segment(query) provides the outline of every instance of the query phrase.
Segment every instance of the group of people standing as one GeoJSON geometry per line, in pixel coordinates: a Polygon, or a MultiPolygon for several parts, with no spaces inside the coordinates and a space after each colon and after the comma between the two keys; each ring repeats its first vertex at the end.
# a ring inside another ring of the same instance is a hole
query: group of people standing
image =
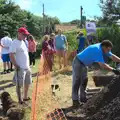
{"type": "MultiPolygon", "coordinates": [[[[25,27],[18,28],[18,32],[17,39],[13,40],[9,37],[8,33],[5,33],[3,38],[1,39],[0,44],[2,48],[2,57],[4,70],[3,73],[9,72],[10,70],[10,61],[14,66],[16,71],[15,72],[13,79],[14,80],[16,84],[16,88],[18,88],[18,82],[19,82],[19,86],[24,88],[23,97],[19,102],[24,102],[31,99],[28,96],[28,91],[29,87],[32,82],[31,72],[30,65],[35,65],[35,58],[36,46],[37,44],[34,38],[28,31],[25,27]]],[[[87,67],[88,67],[94,63],[98,63],[99,65],[105,69],[113,72],[117,75],[119,74],[120,76],[120,72],[107,64],[106,63],[104,57],[105,56],[110,58],[115,62],[119,62],[120,64],[120,58],[111,52],[113,45],[109,40],[105,40],[100,43],[89,45],[86,49],[85,47],[85,43],[87,40],[82,32],[81,31],[77,37],[78,41],[78,47],[77,54],[73,61],[72,68],[72,96],[73,106],[76,106],[75,107],[80,105],[80,102],[86,102],[87,100],[86,94],[85,90],[87,85],[88,80],[87,71],[87,67]]],[[[52,65],[53,67],[54,59],[54,55],[55,53],[58,57],[59,63],[59,67],[62,68],[62,62],[61,58],[63,58],[63,64],[65,68],[67,65],[67,55],[68,43],[65,35],[63,35],[61,30],[59,29],[56,34],[52,33],[50,35],[46,35],[43,37],[42,48],[42,58],[43,56],[45,62],[44,63],[43,67],[47,72],[53,70],[52,65]]],[[[17,90],[17,95],[18,93],[18,89],[17,90]]]]}
{"type": "MultiPolygon", "coordinates": [[[[10,48],[12,44],[13,41],[12,40],[10,37],[10,35],[6,30],[3,34],[3,36],[0,41],[1,53],[1,58],[3,62],[3,70],[2,74],[3,74],[9,73],[14,70],[13,67],[12,62],[11,62],[9,54],[10,54],[10,48]]],[[[36,46],[37,44],[33,36],[31,35],[30,35],[26,37],[24,41],[29,53],[30,66],[31,65],[35,66],[33,65],[35,65],[35,60],[36,46]]]]}
{"type": "Polygon", "coordinates": [[[62,62],[65,68],[67,64],[66,59],[67,54],[66,56],[66,50],[68,49],[68,45],[67,40],[65,35],[63,35],[61,30],[59,29],[57,32],[56,36],[55,33],[51,33],[50,35],[46,35],[43,37],[42,48],[42,54],[45,61],[44,68],[46,68],[46,70],[48,70],[52,71],[52,67],[54,62],[54,54],[57,54],[59,62],[59,67],[61,70],[62,66],[62,62]],[[63,57],[63,61],[62,59],[63,57]]]}

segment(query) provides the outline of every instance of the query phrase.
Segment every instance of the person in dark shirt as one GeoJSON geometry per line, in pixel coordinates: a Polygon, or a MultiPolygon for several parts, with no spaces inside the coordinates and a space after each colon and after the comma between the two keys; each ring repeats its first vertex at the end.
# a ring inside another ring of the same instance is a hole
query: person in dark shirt
{"type": "Polygon", "coordinates": [[[83,32],[80,32],[78,36],[77,35],[78,45],[77,53],[82,52],[80,51],[84,50],[85,47],[85,43],[87,39],[85,38],[83,32]]]}

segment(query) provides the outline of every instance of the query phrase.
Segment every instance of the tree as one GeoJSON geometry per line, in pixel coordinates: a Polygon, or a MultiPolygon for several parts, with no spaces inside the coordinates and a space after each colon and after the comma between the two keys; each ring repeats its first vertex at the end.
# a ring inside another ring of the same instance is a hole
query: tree
{"type": "Polygon", "coordinates": [[[120,19],[120,0],[107,0],[103,1],[105,0],[100,0],[100,5],[101,9],[103,12],[103,18],[104,22],[108,23],[110,25],[112,23],[118,22],[116,21],[120,19]]]}
{"type": "MultiPolygon", "coordinates": [[[[42,38],[41,37],[43,34],[43,18],[39,16],[37,16],[25,10],[20,9],[20,7],[13,2],[9,0],[0,0],[0,28],[1,38],[2,36],[2,32],[4,31],[8,31],[10,33],[11,37],[16,37],[17,33],[17,29],[23,25],[24,24],[26,24],[27,28],[32,35],[38,38],[42,38]]],[[[55,24],[59,24],[60,22],[58,18],[56,17],[52,17],[46,16],[45,19],[45,26],[49,28],[52,32],[54,30],[54,26],[55,24]]]]}

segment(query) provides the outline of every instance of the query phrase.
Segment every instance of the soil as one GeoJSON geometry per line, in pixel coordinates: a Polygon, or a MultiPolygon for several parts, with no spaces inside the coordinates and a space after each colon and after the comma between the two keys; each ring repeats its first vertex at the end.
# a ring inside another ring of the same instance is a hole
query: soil
{"type": "Polygon", "coordinates": [[[85,104],[79,108],[76,109],[76,111],[72,109],[69,113],[72,111],[73,111],[72,114],[68,114],[68,113],[66,114],[68,118],[68,120],[120,120],[120,77],[118,76],[117,76],[105,87],[104,88],[99,94],[97,94],[93,95],[91,99],[88,100],[86,104],[85,104]]]}
{"type": "MultiPolygon", "coordinates": [[[[44,80],[40,75],[39,79],[38,86],[40,86],[40,88],[38,88],[39,93],[37,94],[38,98],[37,96],[36,110],[36,114],[37,120],[48,120],[44,118],[46,117],[45,116],[49,115],[54,112],[55,109],[62,109],[68,120],[72,120],[73,117],[73,120],[77,117],[78,119],[79,120],[81,114],[78,113],[79,110],[79,108],[77,109],[78,111],[69,119],[67,116],[68,113],[74,111],[74,108],[72,108],[72,101],[71,97],[72,87],[72,68],[70,67],[68,68],[54,72],[50,77],[50,79],[46,79],[47,77],[44,80]],[[56,89],[54,92],[54,94],[52,94],[51,84],[55,84],[59,85],[59,89],[56,89]]],[[[101,87],[96,87],[92,78],[93,74],[93,70],[91,73],[90,71],[88,75],[89,79],[89,80],[87,88],[87,97],[90,99],[95,93],[98,94],[98,93],[101,89],[101,87]]],[[[86,115],[82,114],[82,117],[86,115]]]]}

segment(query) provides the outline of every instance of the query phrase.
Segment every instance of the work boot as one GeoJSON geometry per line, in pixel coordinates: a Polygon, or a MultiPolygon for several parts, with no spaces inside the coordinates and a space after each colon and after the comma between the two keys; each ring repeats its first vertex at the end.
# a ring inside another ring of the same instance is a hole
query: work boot
{"type": "Polygon", "coordinates": [[[86,103],[88,99],[86,98],[82,99],[80,99],[80,102],[85,103],[86,103]]]}
{"type": "Polygon", "coordinates": [[[77,100],[73,100],[73,107],[79,107],[80,105],[79,101],[77,100]]]}
{"type": "Polygon", "coordinates": [[[10,73],[11,72],[9,68],[7,71],[7,73],[10,73]]]}

